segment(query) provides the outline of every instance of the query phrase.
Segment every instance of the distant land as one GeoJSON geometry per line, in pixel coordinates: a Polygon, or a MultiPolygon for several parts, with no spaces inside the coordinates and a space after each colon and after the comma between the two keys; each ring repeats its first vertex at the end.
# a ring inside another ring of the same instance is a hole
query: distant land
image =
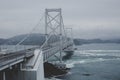
{"type": "MultiPolygon", "coordinates": [[[[40,45],[45,41],[45,37],[44,34],[31,34],[25,41],[20,44],[27,45],[40,45]]],[[[27,38],[28,34],[22,34],[24,35],[19,35],[6,39],[0,39],[0,45],[15,45],[25,38],[26,36],[27,38]]]]}
{"type": "MultiPolygon", "coordinates": [[[[120,43],[120,39],[111,39],[107,40],[97,39],[83,39],[75,38],[74,41],[75,45],[89,44],[96,43],[120,43]]],[[[45,39],[45,35],[43,34],[32,34],[22,43],[20,44],[27,45],[42,45],[40,44],[44,43],[45,39]]],[[[14,45],[21,41],[21,40],[27,36],[27,34],[23,34],[25,35],[20,35],[16,36],[6,39],[4,39],[0,38],[0,45],[6,45],[4,44],[9,45],[14,45]]],[[[53,36],[52,38],[54,38],[53,36]]]]}
{"type": "Polygon", "coordinates": [[[116,44],[120,43],[120,39],[111,39],[107,40],[97,39],[74,39],[75,46],[76,45],[88,44],[97,43],[118,43],[116,44]]]}

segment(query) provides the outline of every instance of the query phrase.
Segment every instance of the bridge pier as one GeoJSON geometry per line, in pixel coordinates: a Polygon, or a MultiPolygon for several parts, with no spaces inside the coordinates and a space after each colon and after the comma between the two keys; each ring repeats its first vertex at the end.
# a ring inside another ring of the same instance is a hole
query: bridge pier
{"type": "MultiPolygon", "coordinates": [[[[29,79],[30,74],[29,76],[28,72],[19,70],[12,70],[8,69],[10,70],[6,70],[2,72],[1,73],[0,80],[35,80],[35,79],[30,77],[29,79]]],[[[33,75],[34,74],[30,75],[33,76],[33,75]]],[[[30,72],[29,71],[29,73],[30,73],[30,72]]]]}
{"type": "Polygon", "coordinates": [[[6,76],[4,71],[3,74],[3,80],[6,80],[6,76]]]}
{"type": "Polygon", "coordinates": [[[19,72],[23,75],[23,79],[20,80],[44,80],[44,73],[43,62],[44,64],[43,59],[43,55],[41,54],[43,54],[41,50],[40,49],[36,49],[34,52],[34,56],[27,61],[28,62],[22,65],[26,67],[22,67],[24,68],[19,72]]]}
{"type": "Polygon", "coordinates": [[[6,76],[5,71],[1,71],[0,74],[0,80],[6,80],[6,76]]]}

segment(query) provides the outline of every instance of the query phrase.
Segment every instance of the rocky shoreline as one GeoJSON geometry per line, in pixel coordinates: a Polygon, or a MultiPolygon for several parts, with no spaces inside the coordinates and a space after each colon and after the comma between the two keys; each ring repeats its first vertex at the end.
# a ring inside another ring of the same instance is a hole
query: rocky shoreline
{"type": "Polygon", "coordinates": [[[52,64],[48,62],[45,62],[44,65],[44,74],[46,78],[52,77],[55,76],[63,75],[67,73],[69,69],[70,71],[70,68],[59,68],[52,64]]]}

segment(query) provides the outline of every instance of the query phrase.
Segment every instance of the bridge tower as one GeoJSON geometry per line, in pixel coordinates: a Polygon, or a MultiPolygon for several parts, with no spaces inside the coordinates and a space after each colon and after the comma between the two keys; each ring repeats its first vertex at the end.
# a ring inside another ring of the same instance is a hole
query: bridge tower
{"type": "MultiPolygon", "coordinates": [[[[62,17],[61,8],[57,9],[46,9],[45,12],[45,30],[46,40],[48,41],[49,38],[53,35],[59,36],[60,44],[61,45],[59,45],[61,50],[60,51],[60,55],[59,59],[61,63],[62,61],[62,41],[63,37],[62,39],[63,33],[63,22],[62,17]]],[[[48,42],[45,43],[50,44],[48,42]]]]}

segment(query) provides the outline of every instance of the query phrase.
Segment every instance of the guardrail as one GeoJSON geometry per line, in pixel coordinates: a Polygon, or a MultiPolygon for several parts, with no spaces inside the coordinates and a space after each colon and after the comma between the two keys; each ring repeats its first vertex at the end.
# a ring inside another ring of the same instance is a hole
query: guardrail
{"type": "Polygon", "coordinates": [[[3,55],[0,56],[0,70],[2,70],[12,66],[13,65],[17,64],[25,60],[23,59],[26,58],[27,58],[35,54],[33,52],[29,53],[26,52],[26,50],[22,50],[24,51],[20,51],[16,52],[3,55]]]}

